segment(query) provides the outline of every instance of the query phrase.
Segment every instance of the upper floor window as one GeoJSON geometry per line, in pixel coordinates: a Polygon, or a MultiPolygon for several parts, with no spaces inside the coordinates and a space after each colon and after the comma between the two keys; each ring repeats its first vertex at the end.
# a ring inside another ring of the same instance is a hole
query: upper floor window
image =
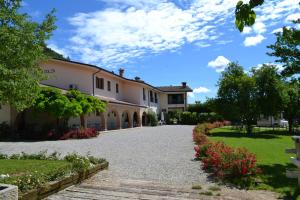
{"type": "Polygon", "coordinates": [[[119,85],[120,84],[116,83],[116,93],[119,93],[119,85]]]}
{"type": "Polygon", "coordinates": [[[168,94],[168,104],[184,104],[184,94],[168,94]]]}
{"type": "Polygon", "coordinates": [[[101,78],[96,77],[96,88],[100,89],[104,89],[104,80],[105,79],[101,78]]]}
{"type": "Polygon", "coordinates": [[[153,102],[153,93],[154,92],[150,91],[150,102],[153,102]]]}
{"type": "Polygon", "coordinates": [[[111,82],[109,81],[107,81],[107,90],[110,91],[111,91],[111,82]]]}
{"type": "Polygon", "coordinates": [[[145,87],[144,89],[143,87],[143,99],[145,102],[146,98],[145,87]]]}
{"type": "Polygon", "coordinates": [[[155,104],[156,103],[158,103],[157,94],[158,93],[154,93],[155,104]]]}

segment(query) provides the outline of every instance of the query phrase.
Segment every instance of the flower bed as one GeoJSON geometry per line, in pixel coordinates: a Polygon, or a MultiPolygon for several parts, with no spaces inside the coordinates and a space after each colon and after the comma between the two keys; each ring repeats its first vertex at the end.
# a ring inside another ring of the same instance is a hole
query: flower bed
{"type": "Polygon", "coordinates": [[[1,154],[0,159],[1,165],[3,169],[7,174],[0,179],[0,183],[10,184],[18,186],[21,199],[40,199],[46,197],[46,196],[79,182],[91,176],[98,171],[107,167],[108,163],[104,159],[100,159],[90,156],[82,156],[75,154],[66,155],[64,158],[60,158],[59,154],[55,153],[48,155],[44,151],[37,154],[28,154],[24,153],[20,154],[15,154],[10,156],[1,154]],[[28,166],[35,166],[35,169],[28,168],[28,166]],[[54,167],[57,165],[61,165],[61,167],[54,167]],[[15,168],[8,167],[6,166],[13,166],[15,168]],[[24,168],[19,166],[23,164],[24,168]],[[4,164],[8,162],[8,165],[4,164]]]}
{"type": "Polygon", "coordinates": [[[228,122],[224,123],[218,122],[219,123],[208,124],[206,123],[197,125],[193,131],[193,139],[196,145],[198,145],[194,147],[195,153],[195,158],[198,160],[202,160],[203,164],[203,169],[213,174],[216,178],[221,180],[230,182],[243,187],[248,186],[253,183],[253,177],[261,171],[256,164],[256,158],[255,154],[251,153],[245,148],[233,148],[227,145],[222,142],[213,142],[208,139],[207,134],[209,134],[209,130],[214,128],[223,126],[230,123],[228,122]]]}

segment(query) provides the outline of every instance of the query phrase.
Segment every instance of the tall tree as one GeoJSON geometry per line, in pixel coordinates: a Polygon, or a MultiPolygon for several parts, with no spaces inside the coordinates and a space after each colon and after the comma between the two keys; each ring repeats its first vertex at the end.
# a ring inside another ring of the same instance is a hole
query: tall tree
{"type": "Polygon", "coordinates": [[[253,69],[253,76],[255,80],[256,84],[256,96],[258,112],[266,116],[275,116],[279,114],[279,113],[283,111],[283,93],[282,95],[283,87],[283,82],[276,66],[272,65],[266,65],[264,64],[261,68],[257,69],[253,69]]]}
{"type": "Polygon", "coordinates": [[[247,133],[252,133],[252,126],[255,122],[256,118],[258,114],[256,110],[255,93],[255,82],[253,78],[249,76],[244,72],[243,68],[236,63],[230,63],[226,69],[222,74],[219,80],[218,85],[219,87],[217,97],[218,108],[219,112],[228,119],[233,121],[240,122],[246,126],[247,133]]]}
{"type": "Polygon", "coordinates": [[[300,117],[300,80],[293,79],[290,81],[285,83],[285,86],[283,92],[284,96],[283,100],[284,100],[283,106],[284,104],[284,114],[286,119],[288,119],[289,125],[289,132],[292,133],[293,131],[294,123],[295,119],[300,117]]]}
{"type": "Polygon", "coordinates": [[[40,81],[45,78],[42,71],[39,67],[39,63],[45,58],[44,51],[45,41],[49,39],[54,29],[56,28],[54,24],[55,22],[54,11],[45,16],[45,20],[41,23],[32,22],[30,18],[27,14],[20,14],[18,11],[21,4],[21,0],[0,0],[0,78],[0,104],[9,104],[14,107],[19,111],[21,111],[33,104],[35,98],[38,94],[39,84],[40,81]]]}
{"type": "Polygon", "coordinates": [[[268,55],[277,57],[278,59],[275,61],[283,64],[284,69],[281,73],[285,76],[292,76],[300,73],[300,31],[298,27],[297,29],[297,25],[299,27],[300,23],[300,19],[296,20],[298,21],[294,21],[295,26],[291,28],[283,27],[282,32],[275,33],[275,34],[277,38],[275,44],[269,45],[268,47],[273,51],[268,53],[268,55]]]}

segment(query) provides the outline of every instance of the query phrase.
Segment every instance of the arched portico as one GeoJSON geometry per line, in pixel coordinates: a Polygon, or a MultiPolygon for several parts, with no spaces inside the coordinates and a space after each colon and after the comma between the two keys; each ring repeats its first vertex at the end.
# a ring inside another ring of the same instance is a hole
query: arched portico
{"type": "Polygon", "coordinates": [[[116,110],[112,110],[108,112],[107,115],[107,130],[121,129],[120,128],[120,118],[118,112],[116,110]]]}
{"type": "Polygon", "coordinates": [[[133,127],[137,127],[140,126],[140,120],[138,112],[135,111],[133,114],[133,127]]]}
{"type": "Polygon", "coordinates": [[[146,112],[143,112],[142,117],[142,126],[147,126],[148,122],[147,116],[146,112]]]}
{"type": "Polygon", "coordinates": [[[132,123],[131,122],[130,116],[128,111],[124,111],[122,114],[121,124],[121,128],[130,128],[132,123]]]}

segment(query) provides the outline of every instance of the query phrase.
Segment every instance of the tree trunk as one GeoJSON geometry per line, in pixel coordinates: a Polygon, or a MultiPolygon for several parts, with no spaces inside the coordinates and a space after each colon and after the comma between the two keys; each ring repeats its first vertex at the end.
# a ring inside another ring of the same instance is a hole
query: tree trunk
{"type": "Polygon", "coordinates": [[[289,130],[288,130],[290,134],[293,133],[293,119],[288,119],[288,124],[289,130]]]}
{"type": "Polygon", "coordinates": [[[84,115],[81,115],[80,118],[81,126],[82,128],[86,128],[85,118],[84,115]]]}

